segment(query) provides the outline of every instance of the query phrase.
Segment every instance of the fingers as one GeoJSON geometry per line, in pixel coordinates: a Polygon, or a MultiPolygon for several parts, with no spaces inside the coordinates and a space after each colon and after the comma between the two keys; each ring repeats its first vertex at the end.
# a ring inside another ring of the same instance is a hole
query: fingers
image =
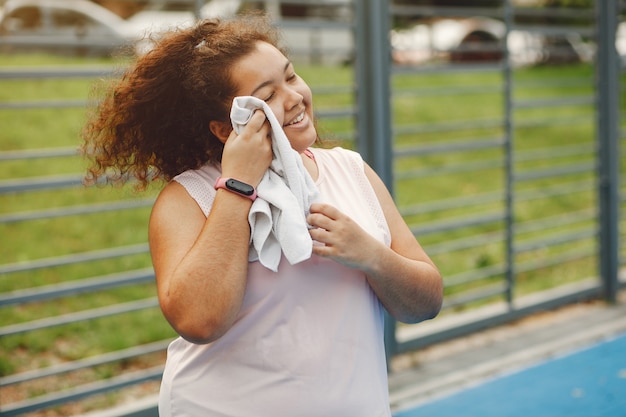
{"type": "Polygon", "coordinates": [[[332,239],[332,233],[342,230],[341,221],[343,214],[333,206],[326,204],[317,203],[310,206],[310,213],[307,218],[307,222],[312,226],[310,233],[312,238],[320,242],[330,243],[332,239]]]}
{"type": "Polygon", "coordinates": [[[233,129],[230,134],[228,139],[230,140],[239,137],[246,139],[255,139],[260,132],[262,138],[268,137],[271,130],[271,127],[264,112],[256,109],[248,121],[238,132],[233,129]]]}
{"type": "Polygon", "coordinates": [[[265,114],[261,109],[257,109],[253,114],[247,125],[253,132],[263,133],[268,136],[270,129],[270,125],[265,114]]]}
{"type": "Polygon", "coordinates": [[[316,242],[313,246],[313,253],[318,256],[327,257],[349,267],[357,267],[365,262],[363,258],[367,251],[367,247],[370,240],[365,232],[349,217],[345,215],[334,207],[326,204],[315,204],[310,207],[311,214],[307,217],[307,221],[314,227],[309,230],[311,238],[316,242]]]}
{"type": "Polygon", "coordinates": [[[229,140],[241,139],[246,142],[256,143],[260,142],[263,146],[263,150],[265,150],[267,140],[271,138],[271,127],[266,117],[265,113],[261,110],[255,110],[249,121],[238,134],[233,131],[229,137],[229,140]]]}
{"type": "Polygon", "coordinates": [[[232,132],[226,141],[222,155],[221,164],[223,176],[231,176],[255,186],[256,186],[269,166],[272,160],[271,131],[269,123],[263,111],[257,110],[253,114],[249,121],[243,128],[239,134],[232,132]]]}
{"type": "Polygon", "coordinates": [[[339,210],[332,206],[327,204],[321,203],[314,203],[309,207],[310,214],[307,220],[312,226],[328,229],[332,222],[341,219],[342,214],[339,210]]]}

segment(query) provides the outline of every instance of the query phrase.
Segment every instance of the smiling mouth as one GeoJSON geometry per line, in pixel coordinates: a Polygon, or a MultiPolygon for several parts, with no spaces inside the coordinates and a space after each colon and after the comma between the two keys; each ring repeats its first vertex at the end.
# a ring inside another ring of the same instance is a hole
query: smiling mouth
{"type": "Polygon", "coordinates": [[[304,110],[302,113],[290,122],[284,126],[289,126],[300,122],[304,119],[305,115],[305,114],[304,110]]]}

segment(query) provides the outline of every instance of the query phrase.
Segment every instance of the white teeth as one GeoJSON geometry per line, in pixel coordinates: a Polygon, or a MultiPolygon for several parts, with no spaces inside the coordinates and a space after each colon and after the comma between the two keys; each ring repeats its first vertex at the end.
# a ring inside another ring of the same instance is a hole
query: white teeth
{"type": "Polygon", "coordinates": [[[292,125],[301,121],[304,119],[304,112],[298,116],[298,117],[288,124],[288,125],[292,125]]]}

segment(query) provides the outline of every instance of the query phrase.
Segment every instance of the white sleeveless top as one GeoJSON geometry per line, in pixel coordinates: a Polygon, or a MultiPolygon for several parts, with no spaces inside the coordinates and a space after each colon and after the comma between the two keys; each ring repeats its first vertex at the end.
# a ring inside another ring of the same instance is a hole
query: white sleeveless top
{"type": "MultiPolygon", "coordinates": [[[[245,296],[238,317],[231,328],[218,340],[206,345],[196,345],[179,338],[170,344],[162,382],[159,403],[160,417],[309,417],[390,417],[383,333],[383,308],[361,271],[348,268],[333,261],[313,255],[311,259],[292,266],[283,258],[276,274],[256,262],[250,262],[245,296]]],[[[319,169],[317,184],[323,200],[347,214],[377,239],[390,245],[390,233],[378,200],[364,172],[362,159],[357,153],[339,148],[330,150],[312,149],[319,169]]],[[[219,174],[218,167],[206,166],[200,169],[181,174],[174,179],[183,185],[207,215],[215,195],[213,185],[219,174]]]]}

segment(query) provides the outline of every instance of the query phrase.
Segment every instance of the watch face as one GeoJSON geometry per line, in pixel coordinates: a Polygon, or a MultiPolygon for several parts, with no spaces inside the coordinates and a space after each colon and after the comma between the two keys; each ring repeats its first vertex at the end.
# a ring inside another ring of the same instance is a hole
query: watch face
{"type": "Polygon", "coordinates": [[[232,178],[226,181],[226,187],[231,190],[236,192],[247,196],[251,196],[254,192],[254,188],[250,185],[232,178]]]}

